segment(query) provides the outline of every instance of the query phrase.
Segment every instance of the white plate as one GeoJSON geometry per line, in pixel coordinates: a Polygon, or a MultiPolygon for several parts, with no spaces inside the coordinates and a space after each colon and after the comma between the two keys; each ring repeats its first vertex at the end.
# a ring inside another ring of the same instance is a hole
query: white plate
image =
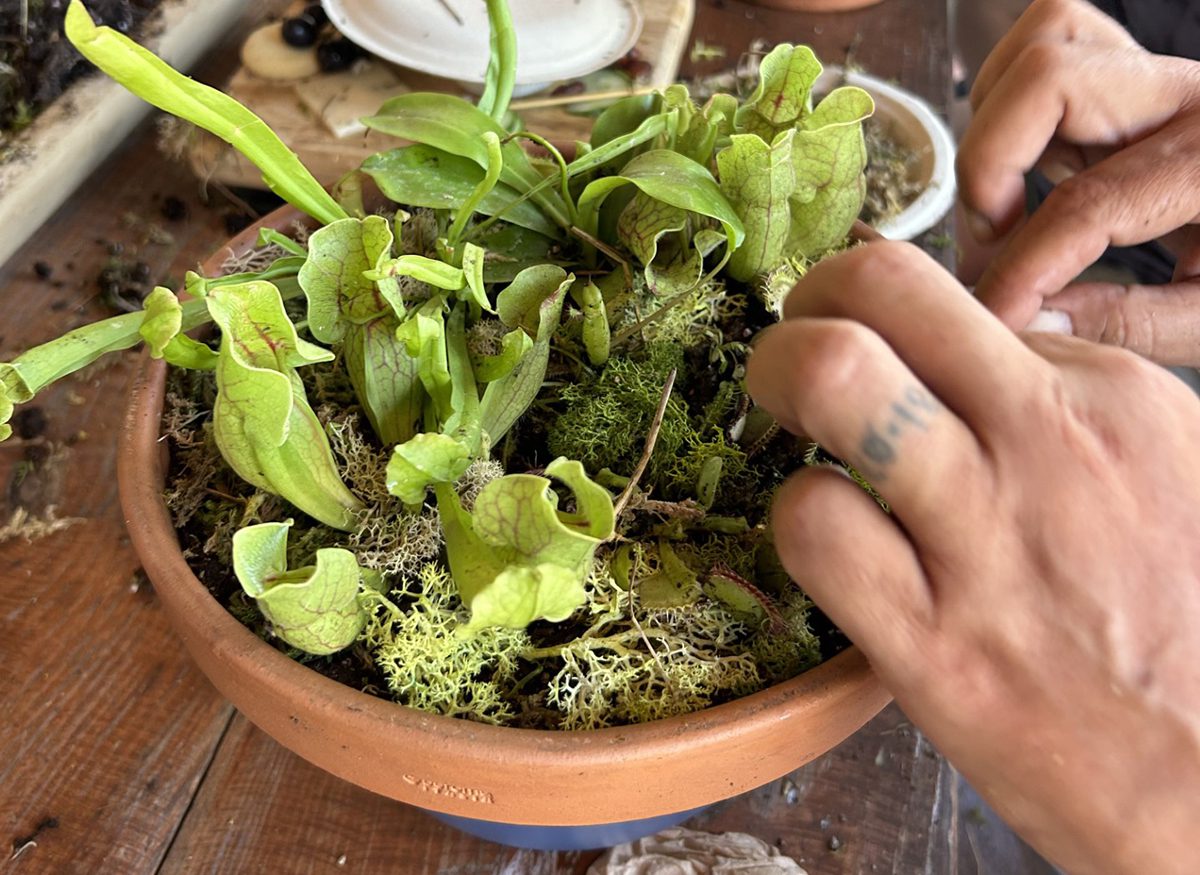
{"type": "MultiPolygon", "coordinates": [[[[346,37],[382,59],[426,73],[470,83],[483,83],[489,58],[489,31],[484,0],[321,0],[332,22],[346,37]]],[[[511,7],[518,45],[517,85],[548,83],[578,77],[612,64],[635,46],[642,27],[642,14],[634,0],[512,0],[511,7]]]]}
{"type": "MultiPolygon", "coordinates": [[[[916,177],[923,189],[915,200],[898,214],[879,220],[874,229],[888,239],[911,240],[936,225],[954,205],[956,186],[954,166],[956,151],[955,141],[949,129],[929,104],[914,94],[891,83],[865,73],[850,71],[845,77],[845,84],[858,86],[870,94],[876,103],[875,118],[888,126],[890,134],[917,155],[916,177]]],[[[822,92],[841,82],[841,68],[827,67],[816,89],[822,92]]]]}

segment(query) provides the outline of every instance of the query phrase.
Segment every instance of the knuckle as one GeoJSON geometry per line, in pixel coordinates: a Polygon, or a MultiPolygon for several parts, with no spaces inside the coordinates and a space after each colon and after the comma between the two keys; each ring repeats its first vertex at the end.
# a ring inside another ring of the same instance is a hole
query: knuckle
{"type": "Polygon", "coordinates": [[[1031,81],[1039,83],[1038,87],[1045,87],[1060,79],[1067,65],[1067,48],[1065,44],[1041,40],[1037,40],[1026,46],[1017,57],[1014,65],[1031,81]]]}
{"type": "Polygon", "coordinates": [[[814,315],[819,311],[833,316],[844,309],[838,305],[850,296],[873,295],[879,289],[895,285],[895,277],[911,270],[915,258],[922,257],[918,248],[910,243],[880,239],[854,247],[836,256],[822,260],[810,270],[808,278],[804,279],[789,293],[784,305],[784,316],[790,319],[803,314],[814,315]]]}
{"type": "Polygon", "coordinates": [[[878,351],[881,342],[877,335],[868,328],[858,323],[846,320],[830,320],[821,324],[806,341],[804,348],[800,351],[799,376],[806,389],[803,393],[817,403],[844,404],[847,397],[864,379],[870,362],[878,351]]]}
{"type": "Polygon", "coordinates": [[[920,250],[911,243],[900,241],[880,240],[849,250],[841,265],[843,273],[839,278],[847,291],[868,290],[885,280],[908,271],[920,250]]]}
{"type": "Polygon", "coordinates": [[[1112,210],[1113,192],[1107,180],[1099,174],[1084,172],[1065,179],[1053,189],[1040,209],[1068,218],[1073,217],[1078,221],[1105,216],[1112,210]]]}

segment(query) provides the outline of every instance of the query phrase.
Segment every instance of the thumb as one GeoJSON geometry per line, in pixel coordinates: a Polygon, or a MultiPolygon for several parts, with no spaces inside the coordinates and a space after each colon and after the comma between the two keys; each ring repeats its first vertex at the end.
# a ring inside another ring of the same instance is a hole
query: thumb
{"type": "Polygon", "coordinates": [[[1080,283],[1071,285],[1047,300],[1044,308],[1030,328],[1035,330],[1043,326],[1070,333],[1079,338],[1122,347],[1163,365],[1200,367],[1200,279],[1163,285],[1124,285],[1112,283],[1080,283]]]}

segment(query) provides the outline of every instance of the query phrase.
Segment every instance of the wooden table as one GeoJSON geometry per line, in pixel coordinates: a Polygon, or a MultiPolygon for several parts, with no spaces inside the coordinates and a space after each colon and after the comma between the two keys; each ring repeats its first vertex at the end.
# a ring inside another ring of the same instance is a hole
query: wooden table
{"type": "MultiPolygon", "coordinates": [[[[167,624],[124,533],[115,485],[114,446],[137,356],[128,353],[51,389],[18,421],[24,434],[0,446],[0,528],[18,511],[35,521],[56,517],[62,529],[31,539],[19,535],[0,542],[0,702],[0,872],[29,873],[550,873],[582,871],[594,855],[518,851],[466,837],[410,807],[383,799],[322,773],[277,745],[236,713],[196,670],[167,624]]],[[[780,781],[719,805],[689,823],[698,829],[748,831],[777,845],[816,875],[831,873],[1037,873],[1050,871],[988,812],[937,751],[892,707],[837,749],[780,781]]],[[[146,263],[152,276],[171,284],[227,236],[221,199],[206,202],[186,169],[157,153],[153,126],[145,125],[33,238],[23,252],[0,268],[0,359],[107,312],[97,297],[97,274],[119,248],[119,257],[146,263]],[[188,217],[169,221],[162,213],[167,197],[179,198],[188,217]],[[53,269],[48,279],[34,272],[38,261],[53,269]]],[[[812,43],[826,60],[840,63],[851,46],[856,62],[945,106],[949,90],[948,0],[888,0],[864,12],[821,16],[767,11],[732,0],[700,0],[693,38],[728,49],[727,58],[705,62],[705,70],[731,63],[755,36],[812,43]]],[[[202,76],[216,82],[230,69],[233,52],[227,44],[202,76]]]]}

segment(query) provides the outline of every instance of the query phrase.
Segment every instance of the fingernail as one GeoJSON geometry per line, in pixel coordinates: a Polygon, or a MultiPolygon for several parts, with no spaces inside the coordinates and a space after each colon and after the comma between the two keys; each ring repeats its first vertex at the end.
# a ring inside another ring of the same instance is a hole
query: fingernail
{"type": "Polygon", "coordinates": [[[986,217],[974,210],[966,209],[964,213],[968,228],[973,237],[980,242],[989,242],[997,238],[992,224],[986,217]]]}
{"type": "Polygon", "coordinates": [[[1069,335],[1073,335],[1073,322],[1069,313],[1062,311],[1050,309],[1043,309],[1038,312],[1026,327],[1025,331],[1069,335]]]}

